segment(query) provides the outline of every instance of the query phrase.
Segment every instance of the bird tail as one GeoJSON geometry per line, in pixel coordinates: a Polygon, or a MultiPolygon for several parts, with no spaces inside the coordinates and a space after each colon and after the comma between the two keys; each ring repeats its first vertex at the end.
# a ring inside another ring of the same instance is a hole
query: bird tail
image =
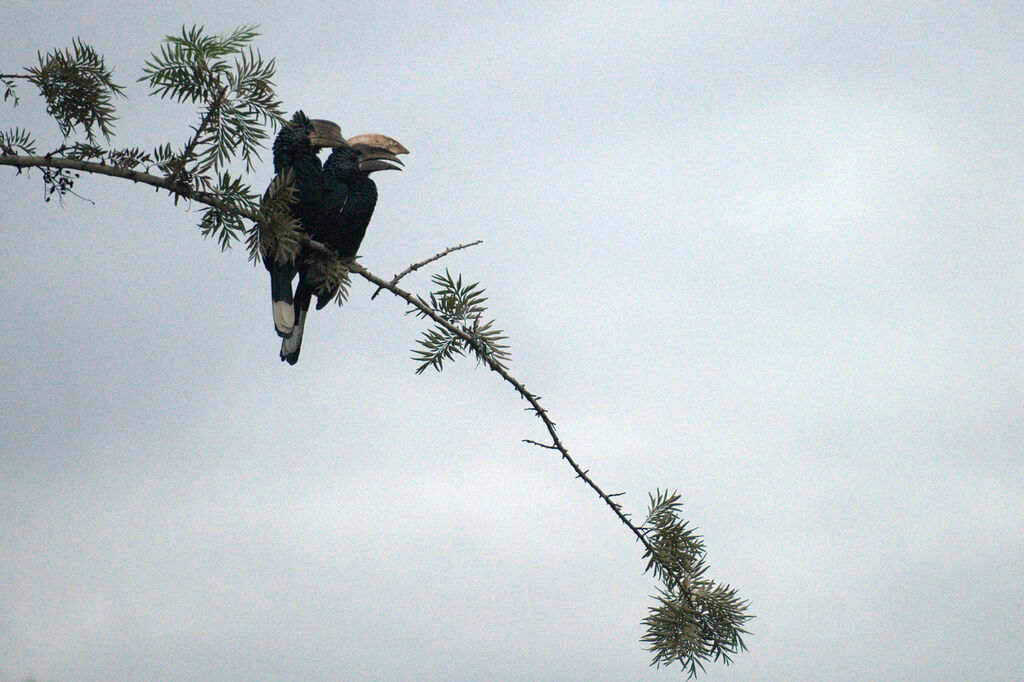
{"type": "Polygon", "coordinates": [[[296,322],[291,283],[295,273],[294,267],[289,264],[274,263],[270,266],[273,312],[275,328],[279,336],[285,337],[291,333],[296,322]]]}
{"type": "Polygon", "coordinates": [[[293,309],[294,324],[289,333],[283,336],[280,354],[281,360],[293,365],[297,363],[300,351],[306,316],[311,301],[312,291],[301,276],[296,288],[293,309]]]}

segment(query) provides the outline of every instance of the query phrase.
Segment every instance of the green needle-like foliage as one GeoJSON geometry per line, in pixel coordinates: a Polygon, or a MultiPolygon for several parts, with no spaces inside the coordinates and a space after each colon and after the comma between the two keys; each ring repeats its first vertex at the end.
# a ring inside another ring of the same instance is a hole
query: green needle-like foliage
{"type": "Polygon", "coordinates": [[[325,276],[325,288],[330,291],[336,291],[334,301],[337,305],[341,306],[347,301],[351,284],[351,274],[347,266],[350,261],[346,259],[334,259],[331,263],[325,276]]]}
{"type": "Polygon", "coordinates": [[[27,130],[16,127],[12,130],[0,131],[0,151],[4,154],[16,154],[20,152],[29,155],[35,154],[35,141],[27,130]]]}
{"type": "Polygon", "coordinates": [[[6,102],[10,99],[14,99],[12,105],[17,106],[20,101],[16,93],[14,78],[4,75],[0,77],[0,85],[2,85],[4,90],[4,102],[6,102]]]}
{"type": "MultiPolygon", "coordinates": [[[[79,39],[75,39],[71,49],[55,50],[44,55],[38,54],[38,66],[27,68],[28,80],[36,85],[47,104],[47,112],[55,119],[64,137],[69,136],[74,129],[81,126],[90,142],[94,141],[96,129],[108,140],[113,132],[112,124],[115,119],[112,97],[124,95],[124,88],[112,82],[112,71],[105,67],[103,59],[94,50],[79,39]]],[[[14,96],[11,87],[7,86],[6,100],[8,95],[14,96]]]]}
{"type": "MultiPolygon", "coordinates": [[[[468,339],[439,324],[423,333],[413,359],[420,363],[416,371],[420,373],[431,367],[438,371],[442,371],[444,362],[472,351],[479,361],[492,363],[504,370],[510,357],[509,346],[503,343],[507,338],[500,329],[495,329],[493,320],[483,321],[482,317],[486,311],[484,291],[477,283],[463,284],[461,275],[455,280],[447,270],[444,275],[434,275],[431,280],[439,289],[430,293],[429,307],[447,322],[461,331],[468,339]]],[[[414,312],[421,317],[426,317],[422,310],[414,308],[408,312],[414,312]]]]}
{"type": "Polygon", "coordinates": [[[680,522],[679,517],[681,506],[679,495],[659,492],[651,496],[648,516],[643,526],[646,538],[657,551],[653,556],[650,550],[645,551],[644,558],[648,559],[647,571],[652,572],[656,578],[670,586],[675,586],[682,576],[691,576],[700,569],[705,550],[702,539],[684,522],[680,522]]]}
{"type": "Polygon", "coordinates": [[[219,170],[238,156],[245,162],[247,171],[251,171],[259,157],[259,150],[268,135],[268,125],[275,126],[282,121],[283,107],[276,97],[272,80],[275,70],[275,60],[266,61],[248,45],[258,34],[252,26],[241,27],[226,36],[205,35],[202,27],[182,28],[182,36],[167,36],[160,49],[147,60],[140,81],[147,82],[155,95],[200,105],[201,121],[193,128],[194,134],[180,155],[177,171],[183,180],[192,175],[219,170]]]}
{"type": "Polygon", "coordinates": [[[656,602],[645,619],[646,633],[642,640],[653,654],[652,663],[658,666],[678,662],[693,678],[708,660],[721,660],[728,665],[733,654],[746,649],[742,636],[749,633],[743,626],[754,617],[747,612],[749,604],[727,585],[718,585],[704,576],[708,569],[703,541],[679,516],[681,505],[678,494],[658,491],[651,496],[647,518],[642,527],[644,536],[654,552],[646,549],[647,568],[662,584],[654,598],[656,602]]]}
{"type": "MultiPolygon", "coordinates": [[[[232,209],[215,206],[204,206],[200,223],[200,230],[205,237],[216,237],[222,249],[227,249],[247,231],[242,216],[232,209]]],[[[228,207],[242,207],[249,211],[256,211],[259,201],[246,184],[242,183],[240,178],[232,179],[226,170],[220,177],[218,183],[209,190],[212,195],[228,207]]]]}
{"type": "Polygon", "coordinates": [[[318,297],[326,295],[332,296],[334,302],[340,306],[347,301],[349,289],[351,284],[349,265],[354,259],[341,257],[335,254],[328,255],[317,251],[309,251],[303,255],[305,277],[318,297]]]}
{"type": "Polygon", "coordinates": [[[165,175],[170,175],[172,171],[172,165],[176,159],[172,147],[168,142],[155,148],[152,153],[154,163],[161,173],[165,175]]]}
{"type": "Polygon", "coordinates": [[[194,26],[190,28],[183,27],[181,36],[167,35],[158,53],[154,53],[146,62],[143,70],[144,76],[137,80],[149,82],[154,94],[162,98],[170,97],[180,102],[208,102],[218,96],[220,86],[232,70],[224,58],[239,54],[258,34],[253,26],[241,26],[226,36],[204,35],[204,27],[194,26]]]}
{"type": "Polygon", "coordinates": [[[300,239],[304,233],[301,226],[290,211],[290,206],[297,201],[294,183],[294,174],[291,167],[275,176],[262,198],[259,212],[263,219],[251,227],[247,235],[247,247],[249,258],[254,264],[259,264],[262,259],[271,262],[294,262],[300,250],[300,239]]]}

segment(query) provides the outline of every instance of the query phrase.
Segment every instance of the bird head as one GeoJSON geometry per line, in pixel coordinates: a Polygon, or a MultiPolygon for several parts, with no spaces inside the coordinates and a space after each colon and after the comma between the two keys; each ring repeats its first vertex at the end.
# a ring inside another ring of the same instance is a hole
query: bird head
{"type": "Polygon", "coordinates": [[[402,144],[390,137],[379,134],[361,134],[347,140],[347,144],[354,149],[358,156],[358,167],[360,171],[369,173],[381,170],[402,170],[403,162],[398,158],[398,154],[408,154],[409,152],[402,144]]]}
{"type": "Polygon", "coordinates": [[[297,111],[289,122],[284,125],[275,143],[275,151],[280,147],[282,151],[288,148],[296,149],[306,144],[317,150],[327,147],[338,147],[346,144],[345,140],[338,125],[330,121],[319,119],[310,119],[301,111],[297,111]]]}

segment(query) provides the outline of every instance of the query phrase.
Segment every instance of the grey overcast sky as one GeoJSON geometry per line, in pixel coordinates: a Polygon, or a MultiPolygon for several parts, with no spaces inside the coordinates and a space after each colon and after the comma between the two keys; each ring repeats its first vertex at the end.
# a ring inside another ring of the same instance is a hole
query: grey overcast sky
{"type": "MultiPolygon", "coordinates": [[[[361,252],[364,265],[385,277],[454,243],[485,240],[442,264],[487,287],[492,312],[512,339],[512,372],[543,397],[570,449],[637,516],[656,487],[680,490],[687,518],[705,534],[713,577],[737,586],[756,614],[746,655],[708,669],[707,680],[1024,680],[1024,11],[1020,2],[558,3],[7,2],[0,4],[0,71],[12,71],[79,36],[102,53],[128,91],[114,141],[123,145],[182,144],[196,118],[190,108],[150,98],[136,78],[163,36],[197,22],[215,33],[256,22],[262,55],[278,59],[276,83],[286,108],[337,121],[347,134],[383,131],[410,147],[406,172],[379,176],[380,204],[361,252]]],[[[44,203],[41,179],[0,167],[0,334],[0,680],[507,679],[654,680],[679,678],[675,669],[652,669],[639,641],[652,584],[631,536],[552,453],[521,443],[544,434],[506,385],[467,359],[442,374],[415,375],[409,352],[422,325],[394,299],[356,281],[349,304],[311,315],[300,364],[289,368],[278,360],[265,271],[201,238],[188,209],[142,187],[103,178],[81,178],[76,198],[44,203]]],[[[0,108],[0,127],[28,126],[49,150],[61,141],[30,88],[21,87],[21,106],[0,108]]],[[[272,177],[267,155],[251,179],[260,188],[272,177]]],[[[430,271],[405,280],[425,292],[430,271]]]]}

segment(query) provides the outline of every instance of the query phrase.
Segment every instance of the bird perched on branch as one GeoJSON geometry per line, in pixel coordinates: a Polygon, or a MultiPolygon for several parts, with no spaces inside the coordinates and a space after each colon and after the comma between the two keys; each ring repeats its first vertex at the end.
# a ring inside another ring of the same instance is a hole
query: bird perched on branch
{"type": "MultiPolygon", "coordinates": [[[[322,168],[321,194],[316,213],[303,220],[303,225],[311,238],[330,247],[336,258],[350,260],[356,256],[378,199],[376,185],[369,177],[372,172],[383,170],[401,170],[402,163],[397,155],[409,153],[404,146],[392,138],[378,134],[363,134],[349,139],[341,144],[332,144],[333,151],[322,168]]],[[[308,251],[299,257],[297,264],[299,279],[293,298],[292,328],[282,336],[281,359],[293,365],[298,359],[307,312],[313,295],[317,296],[317,309],[323,308],[337,293],[338,282],[328,282],[324,275],[323,254],[308,251]]]]}
{"type": "MultiPolygon", "coordinates": [[[[295,202],[289,208],[291,215],[308,234],[314,234],[322,215],[323,185],[323,170],[318,154],[322,148],[346,145],[339,126],[329,121],[309,118],[301,111],[297,111],[289,122],[282,127],[273,144],[273,156],[275,173],[280,174],[291,170],[294,180],[295,202]]],[[[294,326],[294,310],[291,284],[296,272],[296,264],[290,261],[282,262],[264,252],[264,263],[271,275],[272,297],[275,328],[278,334],[283,337],[291,333],[294,326]]]]}
{"type": "Polygon", "coordinates": [[[377,191],[374,181],[369,177],[372,172],[383,170],[401,170],[402,162],[397,155],[409,153],[401,143],[389,137],[377,134],[366,134],[347,139],[347,145],[335,148],[324,165],[324,184],[323,217],[320,223],[322,239],[328,244],[343,258],[353,258],[357,253],[376,205],[377,191]]]}

